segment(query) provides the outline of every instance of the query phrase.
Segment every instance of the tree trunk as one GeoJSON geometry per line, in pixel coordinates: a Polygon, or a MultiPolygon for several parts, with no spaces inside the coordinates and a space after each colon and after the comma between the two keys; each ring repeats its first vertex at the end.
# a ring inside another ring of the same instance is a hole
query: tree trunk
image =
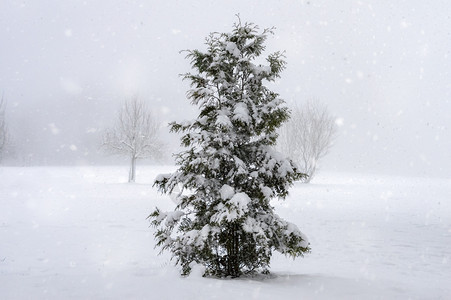
{"type": "Polygon", "coordinates": [[[129,178],[128,182],[135,182],[135,171],[136,161],[136,157],[132,156],[131,161],[130,169],[129,174],[129,178]]]}
{"type": "Polygon", "coordinates": [[[239,277],[241,275],[239,265],[240,265],[239,248],[238,239],[237,224],[233,223],[229,225],[227,244],[227,276],[231,276],[233,278],[239,277]]]}

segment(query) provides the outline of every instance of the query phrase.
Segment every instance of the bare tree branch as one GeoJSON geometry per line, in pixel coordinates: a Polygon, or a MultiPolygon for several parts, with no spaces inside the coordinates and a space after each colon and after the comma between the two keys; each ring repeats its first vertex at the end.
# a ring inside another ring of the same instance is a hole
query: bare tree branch
{"type": "Polygon", "coordinates": [[[329,114],[327,107],[317,102],[309,101],[300,107],[296,106],[293,109],[290,121],[285,124],[280,131],[280,136],[278,140],[278,146],[282,152],[291,157],[298,165],[303,173],[305,173],[309,176],[304,182],[309,182],[313,178],[317,169],[319,160],[325,156],[329,152],[337,132],[337,128],[335,122],[335,118],[329,114]]]}
{"type": "Polygon", "coordinates": [[[102,147],[107,153],[111,154],[124,155],[130,157],[130,167],[129,182],[135,182],[135,170],[136,160],[146,158],[160,158],[162,154],[162,143],[158,137],[159,125],[145,103],[134,96],[131,100],[125,101],[118,114],[117,121],[114,127],[105,130],[102,139],[102,147]]]}

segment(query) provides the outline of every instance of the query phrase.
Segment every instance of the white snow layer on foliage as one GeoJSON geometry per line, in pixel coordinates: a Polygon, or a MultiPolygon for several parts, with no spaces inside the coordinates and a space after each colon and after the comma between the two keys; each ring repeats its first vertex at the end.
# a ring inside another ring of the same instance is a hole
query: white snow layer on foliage
{"type": "Polygon", "coordinates": [[[182,240],[182,244],[191,245],[201,246],[202,245],[202,241],[203,240],[199,239],[200,235],[200,231],[198,230],[191,230],[189,231],[184,233],[180,238],[182,240]]]}
{"type": "Polygon", "coordinates": [[[245,103],[241,102],[238,102],[235,106],[233,120],[241,121],[242,122],[248,124],[250,121],[249,111],[245,103]]]}
{"type": "Polygon", "coordinates": [[[230,53],[237,58],[240,58],[240,54],[241,54],[240,50],[238,49],[236,44],[232,42],[228,42],[226,45],[226,50],[230,53]]]}
{"type": "Polygon", "coordinates": [[[191,230],[187,232],[182,236],[180,237],[183,242],[181,244],[189,245],[193,245],[199,247],[203,246],[206,240],[207,240],[210,233],[218,232],[220,230],[216,227],[213,227],[207,224],[200,230],[191,230]]]}
{"type": "MultiPolygon", "coordinates": [[[[223,203],[219,203],[216,207],[217,212],[211,217],[211,221],[219,223],[224,219],[230,222],[240,218],[245,214],[248,209],[248,204],[252,201],[247,194],[243,192],[237,193],[233,195],[231,199],[224,205],[223,203]]],[[[230,191],[226,187],[227,191],[225,192],[226,196],[230,196],[230,191]]]]}
{"type": "Polygon", "coordinates": [[[306,235],[301,232],[297,226],[297,225],[294,224],[289,222],[285,222],[287,223],[287,228],[285,231],[285,235],[289,236],[292,234],[296,235],[297,236],[301,236],[302,240],[301,244],[298,246],[304,247],[308,247],[309,243],[309,241],[306,235]]]}
{"type": "Polygon", "coordinates": [[[226,184],[224,184],[221,188],[219,192],[220,192],[221,198],[225,200],[230,199],[234,196],[235,193],[234,188],[226,184]]]}
{"type": "Polygon", "coordinates": [[[237,211],[241,214],[248,210],[248,205],[251,201],[251,200],[247,194],[243,192],[239,192],[241,193],[237,193],[230,199],[229,203],[233,204],[236,208],[237,211]]]}
{"type": "Polygon", "coordinates": [[[281,177],[285,177],[288,173],[292,173],[293,171],[292,167],[289,161],[285,159],[280,166],[278,170],[279,174],[281,177]]]}
{"type": "Polygon", "coordinates": [[[165,181],[163,180],[168,179],[170,178],[172,174],[160,174],[156,176],[155,181],[158,182],[165,181]]]}
{"type": "Polygon", "coordinates": [[[174,212],[170,212],[166,213],[166,217],[165,224],[167,226],[171,226],[175,224],[184,214],[184,212],[182,211],[172,211],[174,212]]]}
{"type": "Polygon", "coordinates": [[[216,123],[215,123],[217,126],[232,127],[232,124],[228,116],[220,113],[221,114],[218,114],[216,121],[216,123]]]}
{"type": "Polygon", "coordinates": [[[277,175],[281,177],[285,177],[288,173],[292,173],[294,171],[290,162],[283,154],[279,152],[274,150],[270,147],[264,147],[264,150],[267,152],[266,159],[267,160],[265,168],[267,170],[263,170],[261,171],[271,172],[276,165],[278,166],[277,171],[277,175]]]}
{"type": "Polygon", "coordinates": [[[255,218],[247,217],[243,224],[243,227],[242,227],[245,232],[252,233],[257,236],[265,236],[265,233],[261,226],[261,225],[255,218]]]}
{"type": "Polygon", "coordinates": [[[262,186],[260,189],[263,194],[264,195],[266,199],[270,199],[274,194],[271,188],[270,188],[266,186],[262,186]]]}
{"type": "Polygon", "coordinates": [[[251,64],[251,66],[253,73],[257,76],[259,76],[261,73],[268,74],[271,72],[271,67],[269,66],[261,66],[263,65],[258,66],[251,64]]]}
{"type": "MultiPolygon", "coordinates": [[[[264,217],[260,217],[254,218],[247,217],[243,224],[243,230],[256,236],[264,236],[268,234],[264,232],[271,232],[273,228],[268,224],[268,220],[264,217]]],[[[302,239],[301,243],[297,246],[308,247],[309,243],[307,236],[300,231],[298,227],[294,224],[283,220],[277,214],[272,221],[280,226],[285,229],[283,235],[290,237],[291,233],[296,236],[300,236],[302,239]]],[[[287,249],[283,244],[277,249],[283,253],[285,253],[287,249]]]]}

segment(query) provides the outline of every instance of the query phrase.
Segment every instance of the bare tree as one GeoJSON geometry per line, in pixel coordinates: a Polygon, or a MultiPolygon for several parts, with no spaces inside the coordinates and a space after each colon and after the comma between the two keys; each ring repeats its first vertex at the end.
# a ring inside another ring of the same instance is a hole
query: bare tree
{"type": "Polygon", "coordinates": [[[106,151],[112,154],[127,155],[130,159],[129,182],[134,182],[135,178],[136,160],[146,158],[159,158],[162,152],[162,144],[158,137],[159,124],[145,103],[134,96],[131,100],[125,101],[123,105],[119,111],[115,126],[106,130],[103,135],[102,146],[106,151]]]}
{"type": "Polygon", "coordinates": [[[5,152],[8,140],[8,131],[6,123],[6,118],[5,114],[6,110],[6,100],[4,100],[3,94],[0,103],[0,163],[3,158],[3,156],[5,152]]]}
{"type": "Polygon", "coordinates": [[[304,180],[307,184],[314,176],[318,166],[318,161],[328,153],[331,147],[337,132],[337,128],[334,117],[329,113],[326,106],[318,102],[308,101],[300,107],[296,106],[292,109],[291,119],[281,128],[278,144],[281,151],[289,156],[297,163],[303,173],[309,176],[304,180]]]}

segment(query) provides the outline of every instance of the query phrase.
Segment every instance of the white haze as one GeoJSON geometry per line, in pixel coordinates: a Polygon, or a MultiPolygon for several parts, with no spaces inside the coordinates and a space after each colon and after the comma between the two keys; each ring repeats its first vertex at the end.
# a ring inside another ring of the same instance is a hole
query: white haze
{"type": "MultiPolygon", "coordinates": [[[[326,104],[339,121],[339,135],[331,152],[322,163],[322,170],[349,171],[451,177],[451,137],[450,133],[451,91],[451,4],[447,1],[158,1],[17,1],[3,0],[0,4],[0,91],[8,101],[7,118],[12,140],[7,163],[31,165],[44,164],[87,164],[105,162],[98,150],[100,131],[112,123],[119,103],[134,93],[148,101],[162,122],[194,118],[196,111],[185,97],[187,86],[178,75],[190,70],[189,64],[179,52],[183,49],[204,48],[204,38],[212,31],[229,32],[239,13],[242,21],[254,22],[262,28],[276,26],[275,35],[268,40],[268,51],[285,50],[288,64],[279,81],[272,86],[290,105],[315,98],[326,104]]],[[[173,137],[167,137],[170,152],[177,147],[173,137]]]]}

